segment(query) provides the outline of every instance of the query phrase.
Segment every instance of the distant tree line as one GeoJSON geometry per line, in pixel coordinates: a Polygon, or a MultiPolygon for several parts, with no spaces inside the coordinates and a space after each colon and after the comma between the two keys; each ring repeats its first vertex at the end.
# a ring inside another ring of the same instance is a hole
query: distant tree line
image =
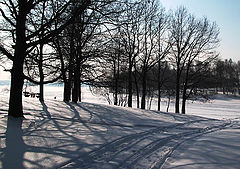
{"type": "Polygon", "coordinates": [[[206,18],[198,18],[189,13],[186,8],[180,7],[174,11],[166,12],[158,0],[70,0],[24,0],[20,1],[14,0],[0,0],[1,4],[0,12],[2,17],[0,28],[1,34],[0,49],[1,57],[6,57],[12,62],[10,98],[8,115],[19,117],[23,117],[22,100],[22,94],[24,79],[40,86],[40,101],[44,102],[44,84],[58,82],[64,83],[63,101],[81,102],[81,85],[86,84],[90,86],[92,91],[105,96],[109,102],[118,105],[132,107],[133,96],[137,98],[137,108],[146,109],[146,102],[150,103],[152,98],[158,98],[158,109],[159,111],[162,96],[175,97],[175,112],[179,114],[181,105],[181,113],[186,114],[185,105],[187,100],[193,96],[204,95],[203,89],[213,89],[225,93],[234,92],[233,89],[239,89],[239,64],[230,60],[222,61],[218,59],[218,54],[215,50],[219,43],[219,30],[216,24],[211,22],[206,18]]]}
{"type": "MultiPolygon", "coordinates": [[[[189,79],[189,83],[194,88],[189,88],[187,91],[187,99],[195,100],[198,99],[209,100],[212,95],[220,93],[225,94],[229,94],[240,95],[240,75],[239,77],[240,69],[240,62],[233,62],[231,59],[222,61],[217,57],[212,63],[205,66],[203,70],[200,72],[195,69],[191,69],[191,74],[198,74],[194,85],[194,79],[189,79]]],[[[160,77],[161,75],[160,84],[160,96],[158,93],[158,88],[159,82],[157,81],[158,75],[158,65],[155,65],[147,75],[147,83],[148,81],[147,90],[147,97],[149,102],[155,98],[162,97],[166,98],[175,96],[176,74],[176,70],[172,67],[170,62],[166,61],[161,61],[160,77]]],[[[122,71],[119,76],[118,81],[118,102],[113,104],[120,105],[125,105],[127,96],[126,94],[128,81],[126,80],[127,76],[127,71],[122,71]],[[123,97],[125,93],[126,97],[123,97]]],[[[112,79],[108,86],[109,90],[97,89],[93,92],[98,92],[105,96],[105,93],[113,93],[106,96],[111,98],[109,98],[110,101],[113,94],[115,97],[115,80],[113,74],[108,77],[108,79],[112,79]]],[[[138,80],[133,82],[133,92],[136,97],[138,92],[142,93],[141,92],[142,89],[137,87],[142,85],[140,80],[138,80]]],[[[141,79],[138,74],[137,76],[132,78],[141,79]]],[[[183,94],[182,87],[180,93],[183,94]]],[[[184,80],[183,76],[180,81],[184,80]]],[[[158,106],[158,107],[160,111],[160,106],[158,106]]]]}

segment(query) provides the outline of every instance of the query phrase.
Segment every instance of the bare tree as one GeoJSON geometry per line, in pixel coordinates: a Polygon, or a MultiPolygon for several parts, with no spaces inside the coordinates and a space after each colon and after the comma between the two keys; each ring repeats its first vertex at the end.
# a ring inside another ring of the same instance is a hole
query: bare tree
{"type": "Polygon", "coordinates": [[[161,36],[163,33],[163,28],[164,30],[163,24],[167,24],[165,23],[167,22],[163,23],[163,18],[165,17],[163,14],[163,9],[159,8],[158,3],[159,2],[155,0],[150,2],[145,2],[144,14],[143,18],[142,27],[143,31],[141,45],[141,53],[138,58],[141,69],[141,76],[142,92],[141,109],[145,109],[146,105],[147,85],[147,73],[158,63],[166,56],[168,49],[162,46],[163,44],[161,41],[161,36]]]}
{"type": "MultiPolygon", "coordinates": [[[[160,111],[161,99],[161,88],[163,85],[164,81],[161,75],[164,76],[165,70],[162,72],[161,71],[162,61],[169,53],[170,47],[170,43],[168,38],[166,37],[167,35],[169,24],[168,25],[169,18],[170,17],[166,15],[164,9],[162,8],[160,8],[158,16],[158,20],[157,37],[157,52],[158,68],[157,79],[158,101],[158,111],[160,111]]],[[[164,67],[165,69],[166,68],[165,64],[164,67]]]]}
{"type": "Polygon", "coordinates": [[[120,22],[121,26],[120,31],[120,40],[122,45],[124,49],[123,53],[128,59],[128,107],[132,107],[133,84],[133,70],[135,58],[139,55],[141,36],[141,22],[143,14],[144,5],[144,0],[139,2],[137,2],[133,0],[134,1],[129,1],[127,2],[127,6],[122,16],[124,18],[122,22],[120,22]]]}
{"type": "Polygon", "coordinates": [[[35,23],[30,23],[30,18],[34,13],[34,16],[38,17],[36,9],[46,1],[32,0],[23,0],[19,1],[15,0],[0,0],[1,6],[0,12],[2,17],[5,24],[1,29],[1,33],[3,30],[11,35],[9,41],[12,47],[9,47],[1,43],[0,49],[1,53],[7,56],[12,61],[11,78],[11,84],[9,106],[8,115],[16,117],[23,117],[22,97],[22,93],[23,85],[25,77],[23,70],[24,61],[27,55],[38,45],[42,42],[46,42],[56,35],[60,33],[66,26],[70,24],[75,16],[83,12],[90,3],[90,0],[84,0],[76,12],[73,16],[66,16],[65,12],[73,1],[51,1],[56,5],[58,4],[59,7],[56,12],[51,9],[53,8],[48,8],[49,11],[44,23],[37,30],[33,30],[32,27],[35,23]],[[65,22],[59,23],[57,28],[51,26],[55,20],[65,14],[66,19],[65,22]],[[40,40],[38,34],[47,28],[49,30],[43,34],[40,40]]]}
{"type": "MultiPolygon", "coordinates": [[[[102,48],[106,49],[103,44],[106,44],[105,37],[106,32],[110,32],[114,27],[115,22],[116,22],[114,18],[123,10],[116,5],[121,5],[121,1],[114,0],[108,1],[96,1],[92,1],[91,5],[88,6],[86,11],[77,17],[75,17],[74,22],[65,29],[62,37],[55,38],[55,46],[57,50],[59,55],[61,55],[62,68],[64,83],[64,101],[69,101],[72,94],[72,101],[75,102],[81,101],[81,84],[86,82],[86,77],[89,84],[93,80],[93,76],[91,80],[87,77],[82,76],[84,73],[86,76],[86,72],[90,72],[90,66],[93,70],[92,64],[91,66],[86,64],[89,60],[96,63],[98,59],[92,60],[92,58],[102,57],[102,48]],[[65,60],[63,57],[62,48],[61,46],[66,46],[68,52],[64,54],[66,55],[68,53],[69,56],[65,56],[65,60]],[[85,70],[86,67],[89,70],[85,70]],[[66,58],[67,62],[65,64],[66,58]]],[[[75,8],[78,9],[76,5],[71,8],[70,13],[75,13],[75,8]]]]}
{"type": "Polygon", "coordinates": [[[189,74],[192,67],[196,61],[200,61],[204,65],[212,60],[214,50],[217,46],[219,41],[218,39],[219,31],[215,23],[210,23],[206,18],[202,19],[198,19],[192,15],[188,13],[185,7],[181,7],[176,10],[172,16],[170,30],[170,35],[172,39],[171,42],[171,49],[172,59],[174,66],[176,70],[176,94],[175,109],[175,113],[180,113],[179,109],[180,95],[181,87],[183,87],[182,91],[183,91],[182,113],[185,113],[186,93],[189,86],[189,79],[190,75],[189,74]]]}

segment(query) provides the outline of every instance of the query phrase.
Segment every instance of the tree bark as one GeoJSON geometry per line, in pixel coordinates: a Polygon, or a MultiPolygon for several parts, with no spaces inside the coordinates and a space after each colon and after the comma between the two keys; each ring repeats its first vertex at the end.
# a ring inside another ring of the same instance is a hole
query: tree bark
{"type": "Polygon", "coordinates": [[[65,82],[64,80],[65,85],[64,83],[64,100],[65,102],[69,102],[71,99],[72,84],[73,76],[73,61],[75,57],[74,46],[74,30],[75,28],[73,23],[71,26],[70,47],[70,56],[69,60],[68,79],[67,78],[65,82]]]}
{"type": "Polygon", "coordinates": [[[137,76],[135,72],[134,79],[136,90],[137,104],[137,108],[141,107],[140,106],[139,92],[139,86],[138,85],[137,76]]]}
{"type": "Polygon", "coordinates": [[[81,78],[79,81],[79,90],[78,101],[81,102],[82,102],[82,96],[81,83],[81,78]]]}
{"type": "Polygon", "coordinates": [[[65,79],[64,82],[64,95],[63,93],[64,96],[63,101],[65,102],[69,102],[70,101],[71,93],[71,89],[69,81],[71,80],[67,79],[69,80],[65,79]]]}
{"type": "Polygon", "coordinates": [[[160,77],[161,69],[161,63],[159,59],[158,64],[158,111],[160,111],[161,107],[161,78],[160,80],[161,76],[160,77]]]}
{"type": "Polygon", "coordinates": [[[132,107],[132,61],[131,57],[129,57],[129,61],[128,76],[128,107],[132,107]]]}
{"type": "Polygon", "coordinates": [[[179,104],[180,100],[179,102],[180,98],[180,76],[178,72],[180,70],[177,70],[176,85],[176,90],[175,88],[176,93],[175,102],[175,113],[179,113],[177,114],[181,113],[179,111],[179,104]]]}
{"type": "Polygon", "coordinates": [[[40,93],[39,100],[40,102],[44,102],[44,81],[43,66],[43,46],[45,45],[41,44],[40,43],[39,55],[40,59],[39,57],[39,66],[40,82],[40,93]]]}
{"type": "Polygon", "coordinates": [[[9,116],[18,117],[23,117],[23,113],[22,98],[22,93],[24,81],[23,74],[23,70],[22,66],[24,66],[20,63],[13,62],[13,66],[11,72],[11,85],[10,92],[9,107],[8,114],[9,116]]]}
{"type": "Polygon", "coordinates": [[[80,64],[79,59],[77,59],[76,64],[74,68],[74,84],[72,94],[72,101],[76,103],[78,102],[79,98],[80,81],[80,64]]]}
{"type": "Polygon", "coordinates": [[[26,3],[26,1],[19,1],[19,11],[16,20],[16,42],[12,68],[11,73],[11,83],[10,94],[8,116],[19,117],[23,117],[22,94],[23,86],[24,82],[23,67],[24,59],[26,55],[26,33],[25,35],[26,27],[26,12],[24,11],[26,3]]]}
{"type": "Polygon", "coordinates": [[[185,86],[184,86],[182,100],[182,114],[186,114],[186,90],[187,90],[185,86]]]}
{"type": "Polygon", "coordinates": [[[146,107],[146,72],[144,71],[142,75],[143,76],[142,79],[142,96],[141,105],[141,109],[145,109],[146,107]]]}
{"type": "Polygon", "coordinates": [[[169,92],[168,99],[168,100],[166,112],[170,111],[169,110],[170,103],[171,101],[171,96],[169,92]]]}
{"type": "Polygon", "coordinates": [[[113,64],[114,68],[114,74],[113,72],[114,78],[114,105],[117,105],[118,99],[118,82],[116,68],[116,62],[114,58],[113,57],[114,61],[113,59],[114,64],[113,62],[114,66],[113,64]]]}

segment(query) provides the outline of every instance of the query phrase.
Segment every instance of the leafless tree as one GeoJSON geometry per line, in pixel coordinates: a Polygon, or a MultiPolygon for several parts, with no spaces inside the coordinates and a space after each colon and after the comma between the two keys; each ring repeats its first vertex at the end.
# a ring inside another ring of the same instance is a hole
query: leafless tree
{"type": "Polygon", "coordinates": [[[167,43],[167,46],[163,40],[162,42],[163,36],[164,32],[165,34],[166,28],[166,17],[164,13],[163,14],[163,10],[158,4],[158,0],[153,0],[155,1],[145,1],[145,5],[142,26],[143,33],[142,36],[143,37],[140,45],[141,47],[141,52],[138,58],[138,59],[140,66],[141,72],[142,96],[141,105],[141,109],[145,109],[146,105],[147,85],[147,74],[156,64],[160,63],[163,58],[167,55],[169,47],[167,43]]]}
{"type": "Polygon", "coordinates": [[[141,22],[143,14],[144,4],[144,0],[138,2],[134,0],[129,0],[128,2],[127,0],[127,5],[123,13],[122,14],[123,21],[119,23],[121,28],[120,29],[120,40],[123,47],[123,53],[128,59],[128,91],[127,89],[128,95],[128,107],[132,107],[133,84],[133,70],[135,58],[139,55],[141,36],[141,22]]]}
{"type": "Polygon", "coordinates": [[[0,28],[1,32],[7,32],[10,39],[8,39],[8,46],[2,43],[0,47],[0,51],[5,55],[12,61],[11,78],[11,84],[9,106],[8,115],[16,117],[23,117],[22,98],[22,93],[23,85],[25,77],[23,67],[25,58],[35,47],[43,42],[49,41],[53,37],[58,34],[68,25],[72,22],[74,17],[80,13],[82,13],[91,2],[90,0],[85,0],[81,1],[81,5],[79,7],[72,16],[66,15],[66,11],[69,7],[75,1],[67,0],[60,1],[50,0],[53,4],[59,7],[56,11],[52,10],[56,8],[48,8],[48,15],[45,16],[45,20],[43,24],[39,26],[37,30],[33,30],[33,25],[36,23],[32,23],[30,18],[33,14],[36,17],[42,17],[37,15],[38,10],[35,9],[40,8],[45,1],[39,0],[0,0],[1,7],[0,12],[4,25],[0,28]],[[60,23],[57,28],[52,26],[53,22],[58,18],[63,16],[65,14],[65,21],[60,23]],[[42,38],[40,40],[39,35],[42,31],[47,29],[47,31],[42,34],[42,38]]]}
{"type": "MultiPolygon", "coordinates": [[[[170,41],[167,37],[167,34],[169,26],[168,21],[169,21],[169,17],[165,12],[164,8],[160,8],[158,15],[158,19],[157,38],[157,52],[158,68],[157,79],[158,101],[158,111],[160,111],[161,99],[161,88],[163,85],[164,81],[161,75],[164,76],[165,71],[164,70],[166,69],[161,69],[162,65],[162,60],[164,60],[169,53],[170,47],[170,41]],[[160,71],[163,70],[163,72],[160,71]]],[[[165,64],[164,67],[165,68],[166,68],[165,64]]]]}
{"type": "Polygon", "coordinates": [[[172,60],[174,67],[176,70],[176,89],[175,112],[179,113],[180,92],[182,88],[183,99],[182,106],[182,113],[185,113],[186,94],[190,84],[189,80],[190,76],[190,71],[192,67],[196,61],[201,61],[202,65],[210,62],[214,56],[214,50],[217,46],[219,41],[218,37],[219,33],[219,30],[216,24],[209,22],[206,18],[198,19],[194,16],[188,13],[185,7],[180,7],[175,11],[171,17],[170,25],[171,47],[172,60]]]}

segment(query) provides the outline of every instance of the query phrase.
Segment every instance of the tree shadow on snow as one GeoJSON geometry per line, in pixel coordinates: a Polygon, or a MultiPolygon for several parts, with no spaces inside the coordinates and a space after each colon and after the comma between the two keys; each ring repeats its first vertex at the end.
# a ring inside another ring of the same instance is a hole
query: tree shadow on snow
{"type": "Polygon", "coordinates": [[[11,168],[16,168],[20,169],[24,168],[23,164],[24,158],[24,154],[26,151],[27,147],[23,140],[23,135],[22,126],[23,118],[18,118],[8,117],[7,124],[7,129],[5,134],[6,138],[6,143],[5,141],[6,146],[4,150],[3,151],[2,168],[10,169],[11,168]]]}

